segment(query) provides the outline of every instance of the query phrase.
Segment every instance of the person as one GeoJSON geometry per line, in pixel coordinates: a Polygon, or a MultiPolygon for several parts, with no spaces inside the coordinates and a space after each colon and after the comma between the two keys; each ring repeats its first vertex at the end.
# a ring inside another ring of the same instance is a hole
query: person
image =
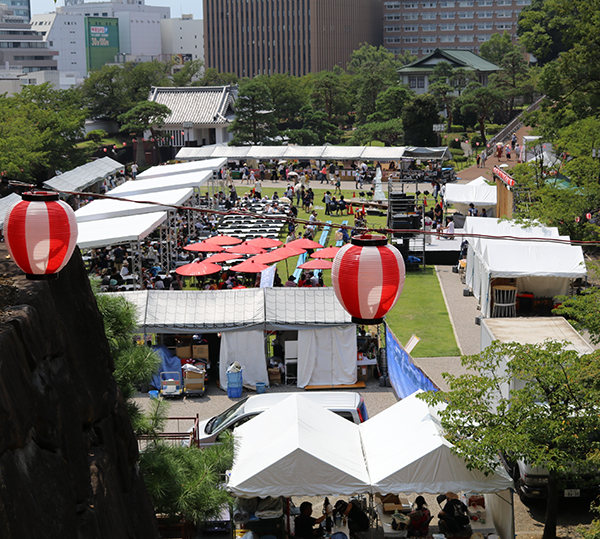
{"type": "Polygon", "coordinates": [[[481,154],[477,153],[476,156],[476,160],[477,168],[480,168],[481,154]]]}
{"type": "Polygon", "coordinates": [[[294,275],[290,275],[288,279],[284,285],[284,287],[296,287],[297,285],[296,281],[295,283],[296,278],[294,275]]]}
{"type": "Polygon", "coordinates": [[[414,503],[416,508],[408,515],[410,517],[411,521],[408,527],[408,531],[407,536],[411,537],[414,536],[425,536],[429,535],[429,524],[432,518],[433,518],[430,512],[426,506],[425,500],[423,496],[417,496],[414,503]]]}
{"type": "Polygon", "coordinates": [[[255,195],[256,197],[257,195],[259,199],[260,198],[262,197],[262,183],[260,179],[255,179],[254,185],[255,195]]]}
{"type": "Polygon", "coordinates": [[[369,517],[362,510],[359,506],[358,502],[354,500],[347,502],[343,500],[338,500],[335,505],[334,512],[336,512],[342,516],[346,516],[348,519],[348,526],[351,536],[352,536],[361,531],[367,531],[370,526],[369,517]]]}
{"type": "Polygon", "coordinates": [[[473,203],[471,203],[469,204],[468,215],[471,216],[478,216],[478,210],[475,208],[473,203]]]}
{"type": "Polygon", "coordinates": [[[438,229],[438,239],[442,236],[448,240],[450,240],[454,238],[454,219],[451,218],[453,217],[449,217],[446,220],[447,225],[444,228],[443,226],[438,229]],[[446,231],[445,235],[443,232],[446,231]]]}
{"type": "Polygon", "coordinates": [[[135,180],[137,175],[138,169],[138,165],[135,163],[134,162],[131,166],[131,174],[133,179],[135,180]]]}
{"type": "Polygon", "coordinates": [[[439,203],[435,206],[434,211],[434,221],[437,223],[441,223],[443,218],[443,210],[442,206],[439,203]]]}
{"type": "Polygon", "coordinates": [[[441,503],[447,500],[447,502],[438,515],[439,521],[439,528],[440,532],[449,535],[470,535],[471,528],[469,522],[468,509],[466,505],[458,499],[458,495],[452,492],[438,496],[438,502],[441,503]]]}
{"type": "Polygon", "coordinates": [[[507,160],[510,160],[511,158],[511,149],[510,145],[507,144],[505,147],[506,154],[507,160]]]}
{"type": "Polygon", "coordinates": [[[482,150],[481,155],[481,168],[485,168],[486,164],[487,156],[486,150],[482,150]]]}
{"type": "Polygon", "coordinates": [[[127,260],[126,259],[123,263],[122,267],[120,271],[121,276],[124,278],[130,274],[129,268],[129,264],[127,260]]]}
{"type": "Polygon", "coordinates": [[[485,208],[483,208],[481,213],[481,217],[488,217],[487,212],[485,208]]]}
{"type": "Polygon", "coordinates": [[[335,178],[335,186],[334,193],[338,192],[341,196],[342,192],[341,187],[341,182],[340,177],[336,175],[335,178]]]}
{"type": "Polygon", "coordinates": [[[295,530],[294,535],[299,538],[304,539],[312,539],[316,537],[320,537],[323,533],[322,528],[314,528],[314,526],[324,521],[327,516],[327,513],[318,518],[312,517],[312,504],[306,500],[300,506],[300,514],[296,517],[294,522],[295,526],[295,530]]]}
{"type": "Polygon", "coordinates": [[[328,170],[329,170],[329,182],[327,183],[333,184],[335,183],[336,169],[336,167],[334,163],[331,163],[328,170]]]}
{"type": "Polygon", "coordinates": [[[517,137],[516,133],[513,133],[511,139],[511,147],[514,152],[517,144],[517,137]]]}

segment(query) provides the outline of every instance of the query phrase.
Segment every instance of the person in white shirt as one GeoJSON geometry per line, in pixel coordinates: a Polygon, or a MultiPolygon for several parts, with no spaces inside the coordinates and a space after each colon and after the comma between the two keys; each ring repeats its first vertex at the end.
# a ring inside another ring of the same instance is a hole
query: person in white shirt
{"type": "Polygon", "coordinates": [[[126,260],[125,262],[124,260],[123,265],[120,271],[121,276],[124,278],[130,274],[129,268],[129,264],[126,260]]]}

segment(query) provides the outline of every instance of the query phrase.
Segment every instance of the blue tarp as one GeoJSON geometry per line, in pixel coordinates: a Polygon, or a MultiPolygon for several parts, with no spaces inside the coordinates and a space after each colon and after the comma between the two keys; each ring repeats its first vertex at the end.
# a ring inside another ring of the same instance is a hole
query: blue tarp
{"type": "Polygon", "coordinates": [[[437,391],[433,383],[413,362],[410,356],[404,349],[398,341],[392,331],[386,325],[386,352],[390,382],[398,398],[402,399],[407,397],[419,389],[426,391],[437,391]]]}
{"type": "Polygon", "coordinates": [[[170,351],[166,346],[161,345],[159,346],[152,346],[153,350],[161,357],[161,365],[159,369],[153,377],[151,383],[156,389],[160,389],[161,385],[161,380],[160,375],[164,372],[178,372],[181,381],[182,377],[181,361],[177,356],[173,356],[170,351]]]}

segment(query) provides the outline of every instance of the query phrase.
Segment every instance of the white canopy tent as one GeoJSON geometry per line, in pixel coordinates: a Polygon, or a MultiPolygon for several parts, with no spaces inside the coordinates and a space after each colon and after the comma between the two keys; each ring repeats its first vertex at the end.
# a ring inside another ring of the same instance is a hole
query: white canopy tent
{"type": "Polygon", "coordinates": [[[189,201],[194,194],[193,188],[181,188],[172,190],[128,195],[127,198],[132,201],[113,200],[106,198],[95,200],[77,210],[75,213],[78,223],[89,221],[108,219],[147,213],[154,213],[158,211],[168,211],[172,209],[168,206],[180,206],[189,201]],[[146,204],[135,201],[140,201],[149,202],[146,204]]]}
{"type": "Polygon", "coordinates": [[[318,405],[298,394],[293,394],[274,407],[264,412],[249,422],[235,429],[236,451],[234,462],[228,484],[228,490],[238,497],[297,496],[324,496],[333,494],[349,496],[370,491],[369,479],[357,425],[318,405]]]}
{"type": "Polygon", "coordinates": [[[332,288],[307,288],[299,289],[283,287],[208,291],[165,291],[124,292],[125,297],[131,297],[140,308],[138,314],[138,330],[148,333],[222,333],[219,378],[222,389],[227,387],[226,369],[236,360],[244,366],[244,382],[253,385],[257,382],[268,383],[264,345],[264,331],[285,330],[298,330],[298,386],[355,384],[357,360],[356,328],[347,312],[341,307],[332,288]]]}
{"type": "Polygon", "coordinates": [[[109,157],[104,157],[85,164],[67,172],[60,174],[45,182],[46,185],[58,191],[82,191],[88,187],[118,172],[124,173],[124,166],[120,163],[109,157]]]}
{"type": "Polygon", "coordinates": [[[450,183],[446,185],[444,200],[447,205],[452,205],[465,216],[468,212],[469,204],[473,203],[476,208],[480,211],[485,208],[489,216],[493,216],[497,202],[497,189],[495,185],[489,185],[483,176],[481,176],[466,184],[454,184],[450,183]]]}
{"type": "Polygon", "coordinates": [[[89,221],[78,223],[78,237],[77,244],[80,249],[87,249],[104,247],[111,245],[128,243],[142,240],[165,221],[167,220],[168,214],[166,211],[158,212],[122,217],[89,221]]]}
{"type": "Polygon", "coordinates": [[[135,194],[140,194],[161,191],[185,188],[193,188],[198,189],[206,183],[212,176],[212,170],[204,170],[198,171],[166,177],[159,177],[141,180],[143,179],[128,181],[113,189],[108,194],[112,196],[125,197],[135,194]]]}
{"type": "Polygon", "coordinates": [[[191,160],[215,158],[219,157],[234,160],[257,159],[290,159],[307,160],[311,159],[326,160],[370,160],[393,161],[409,158],[432,159],[450,159],[451,155],[447,147],[380,147],[358,146],[241,146],[212,145],[197,148],[193,147],[181,148],[177,155],[177,159],[191,160]]]}
{"type": "Polygon", "coordinates": [[[363,446],[373,493],[383,494],[414,493],[476,492],[486,494],[486,506],[492,515],[495,527],[501,538],[514,538],[514,528],[511,495],[509,491],[513,484],[505,470],[499,465],[496,472],[487,476],[481,471],[468,469],[466,462],[452,451],[452,445],[444,437],[436,410],[417,397],[418,391],[378,414],[359,426],[363,446]]]}
{"type": "Polygon", "coordinates": [[[227,164],[227,160],[224,158],[214,158],[209,160],[189,162],[185,162],[166,165],[154,166],[138,174],[136,179],[145,179],[171,177],[176,175],[209,170],[212,171],[216,171],[227,164]]]}
{"type": "Polygon", "coordinates": [[[3,228],[4,223],[6,214],[11,207],[18,202],[22,200],[21,196],[15,193],[12,193],[4,197],[0,198],[0,229],[3,228]]]}
{"type": "Polygon", "coordinates": [[[452,452],[452,445],[445,440],[436,412],[414,394],[358,426],[303,398],[301,394],[295,394],[234,431],[236,451],[227,489],[239,497],[352,495],[369,493],[378,494],[442,493],[449,491],[486,493],[486,507],[491,514],[496,529],[502,539],[510,539],[515,535],[511,493],[512,481],[501,467],[489,476],[467,468],[465,461],[452,452]]]}
{"type": "Polygon", "coordinates": [[[520,238],[531,238],[531,241],[481,238],[468,238],[469,246],[467,258],[466,283],[480,302],[481,313],[485,317],[489,317],[491,313],[492,278],[508,278],[515,279],[518,292],[530,292],[539,297],[550,297],[567,293],[571,279],[585,277],[586,270],[581,247],[563,243],[542,241],[535,238],[547,239],[568,240],[568,237],[559,237],[557,228],[537,227],[523,228],[511,222],[499,222],[495,219],[468,217],[465,222],[465,232],[495,236],[510,236],[520,238]]]}

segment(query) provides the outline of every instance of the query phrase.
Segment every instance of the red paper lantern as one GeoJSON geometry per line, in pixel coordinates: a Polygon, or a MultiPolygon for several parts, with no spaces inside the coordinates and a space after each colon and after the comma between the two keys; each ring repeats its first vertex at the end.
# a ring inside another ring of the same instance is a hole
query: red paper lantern
{"type": "Polygon", "coordinates": [[[344,308],[352,317],[353,322],[360,324],[377,324],[382,322],[385,315],[394,306],[402,291],[405,278],[405,268],[403,259],[398,250],[388,244],[385,236],[367,234],[353,237],[351,241],[338,252],[333,262],[332,281],[336,296],[344,308]]]}
{"type": "Polygon", "coordinates": [[[586,215],[586,219],[589,220],[592,218],[592,214],[591,213],[587,213],[586,215]]]}
{"type": "Polygon", "coordinates": [[[575,217],[575,222],[578,223],[580,222],[580,217],[578,216],[575,217]]]}
{"type": "Polygon", "coordinates": [[[77,223],[75,215],[71,207],[63,201],[60,201],[57,193],[38,191],[22,194],[22,200],[16,203],[5,215],[4,234],[9,252],[14,261],[27,275],[27,279],[48,279],[57,278],[57,274],[69,261],[77,241],[77,223]]]}

